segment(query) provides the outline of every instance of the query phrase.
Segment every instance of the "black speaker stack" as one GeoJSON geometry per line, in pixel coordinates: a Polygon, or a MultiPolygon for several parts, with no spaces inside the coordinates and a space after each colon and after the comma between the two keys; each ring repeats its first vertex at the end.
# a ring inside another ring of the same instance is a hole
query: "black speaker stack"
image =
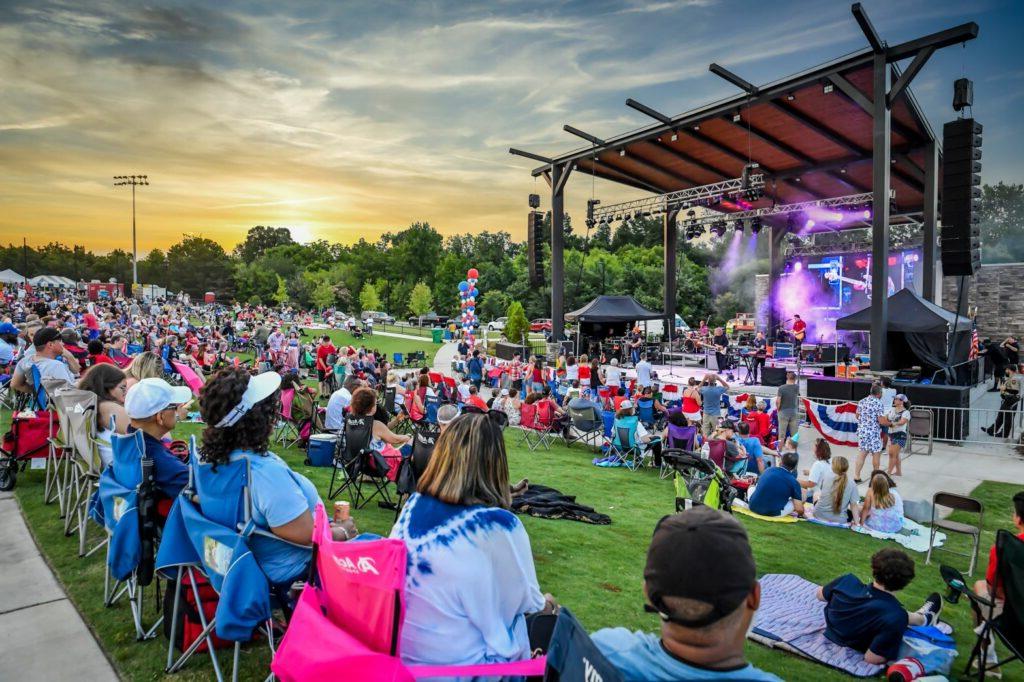
{"type": "Polygon", "coordinates": [[[778,367],[764,366],[761,371],[761,384],[764,386],[783,386],[786,382],[786,375],[788,370],[784,367],[778,367]]]}
{"type": "Polygon", "coordinates": [[[528,247],[527,251],[528,261],[529,281],[532,286],[539,286],[543,284],[543,260],[544,230],[543,226],[544,214],[539,211],[531,211],[528,215],[528,247]]]}
{"type": "Polygon", "coordinates": [[[980,235],[978,205],[981,195],[980,179],[981,163],[982,126],[972,118],[963,118],[945,124],[943,130],[943,153],[941,215],[941,257],[944,276],[972,276],[980,266],[980,235]]]}

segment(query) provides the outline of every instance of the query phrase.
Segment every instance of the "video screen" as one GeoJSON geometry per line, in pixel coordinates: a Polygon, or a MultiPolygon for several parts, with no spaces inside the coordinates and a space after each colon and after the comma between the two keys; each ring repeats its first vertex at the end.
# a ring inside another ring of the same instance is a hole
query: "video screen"
{"type": "MultiPolygon", "coordinates": [[[[809,325],[809,338],[834,341],[835,320],[869,306],[874,283],[871,276],[871,257],[868,252],[832,255],[800,255],[787,258],[787,264],[777,285],[776,300],[785,318],[798,312],[809,325]]],[[[922,291],[922,249],[915,248],[890,252],[886,285],[887,294],[891,295],[904,288],[909,289],[920,295],[922,291]]]]}

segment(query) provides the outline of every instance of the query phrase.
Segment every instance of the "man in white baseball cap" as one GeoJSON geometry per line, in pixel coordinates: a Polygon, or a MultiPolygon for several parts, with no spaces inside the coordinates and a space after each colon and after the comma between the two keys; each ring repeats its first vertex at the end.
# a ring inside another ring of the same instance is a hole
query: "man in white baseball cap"
{"type": "Polygon", "coordinates": [[[155,482],[161,493],[169,499],[173,499],[188,482],[189,475],[187,465],[168,450],[163,440],[173,429],[177,421],[177,409],[191,401],[193,396],[189,388],[181,386],[172,386],[161,378],[148,378],[140,381],[129,389],[126,394],[124,407],[131,421],[130,434],[137,430],[142,431],[146,453],[153,459],[155,482]]]}

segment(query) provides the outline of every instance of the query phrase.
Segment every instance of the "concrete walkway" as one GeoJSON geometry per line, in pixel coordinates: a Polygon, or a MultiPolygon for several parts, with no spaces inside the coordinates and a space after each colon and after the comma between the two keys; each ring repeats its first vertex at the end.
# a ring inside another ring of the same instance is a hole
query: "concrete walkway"
{"type": "Polygon", "coordinates": [[[4,632],[4,652],[0,659],[0,680],[80,679],[94,681],[119,680],[118,676],[79,614],[46,564],[28,530],[12,492],[0,493],[0,632],[4,632]]]}
{"type": "Polygon", "coordinates": [[[445,375],[452,375],[452,362],[457,354],[457,342],[447,342],[440,346],[435,354],[432,366],[432,369],[445,375]]]}

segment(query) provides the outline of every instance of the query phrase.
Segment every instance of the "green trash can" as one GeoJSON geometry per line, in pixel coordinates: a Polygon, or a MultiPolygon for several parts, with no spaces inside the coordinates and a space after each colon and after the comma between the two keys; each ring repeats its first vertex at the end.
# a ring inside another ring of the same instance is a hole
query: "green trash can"
{"type": "Polygon", "coordinates": [[[433,343],[439,344],[442,343],[442,337],[445,330],[436,327],[431,329],[433,343]]]}

